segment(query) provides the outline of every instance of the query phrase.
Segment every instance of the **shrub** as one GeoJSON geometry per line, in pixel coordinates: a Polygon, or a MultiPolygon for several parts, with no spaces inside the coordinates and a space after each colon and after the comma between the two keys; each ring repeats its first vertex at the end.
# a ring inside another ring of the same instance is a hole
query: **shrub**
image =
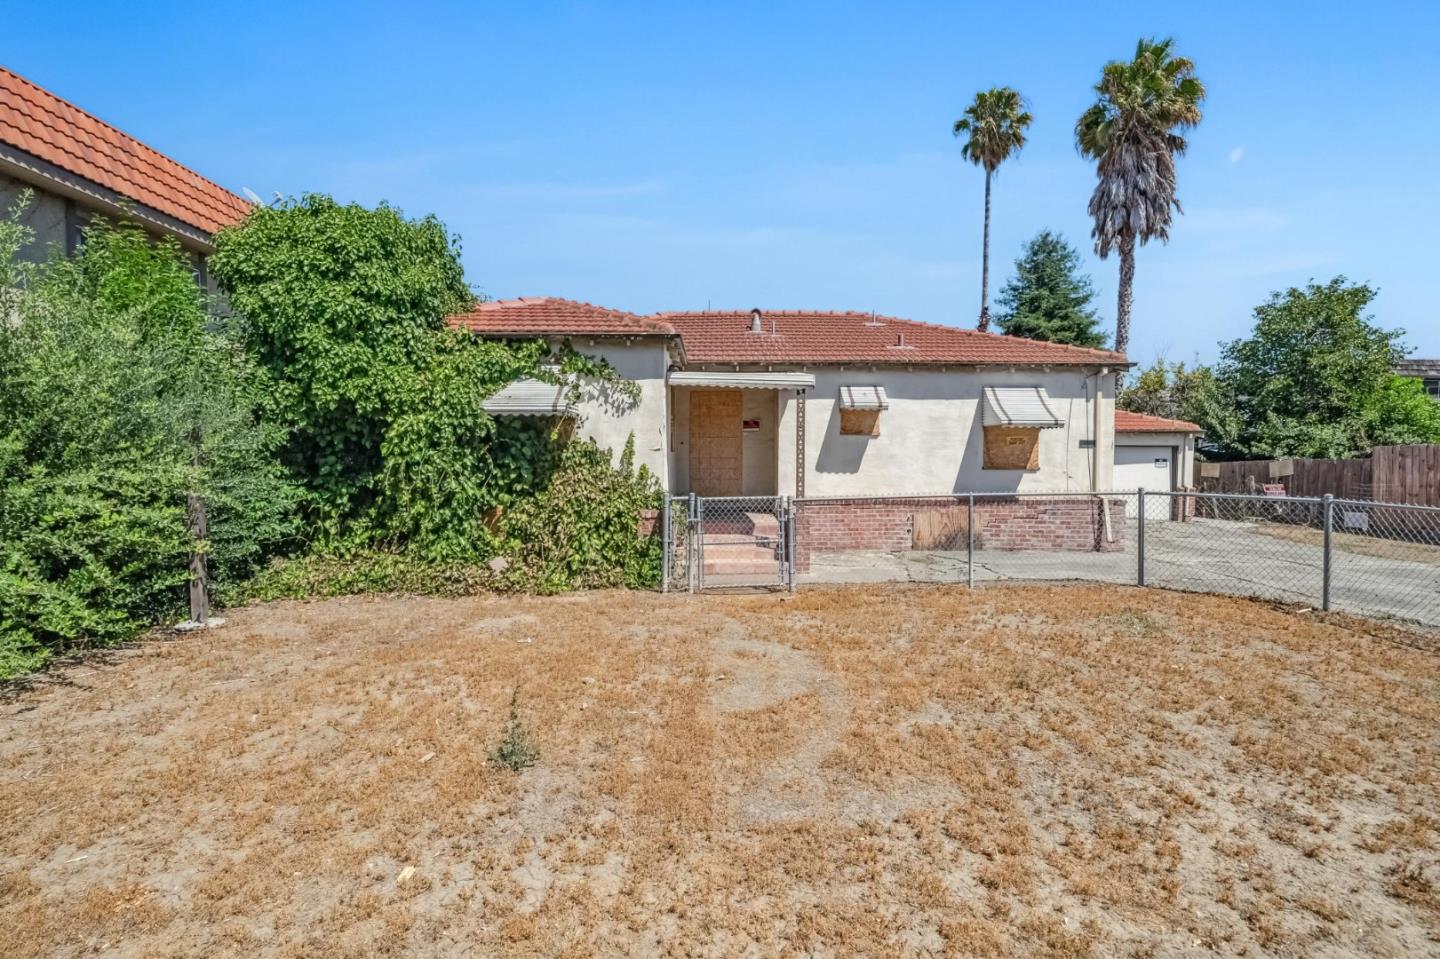
{"type": "Polygon", "coordinates": [[[233,588],[291,536],[295,495],[271,455],[278,435],[256,420],[253,366],[227,334],[208,323],[205,304],[184,254],[172,243],[154,243],[138,228],[97,223],[87,231],[80,255],[30,267],[16,256],[30,238],[13,216],[0,222],[0,283],[8,322],[0,323],[0,676],[34,669],[58,651],[119,641],[183,611],[189,554],[196,548],[209,552],[213,579],[220,592],[233,588]],[[213,539],[197,544],[189,533],[185,504],[192,493],[208,500],[213,539]]]}
{"type": "Polygon", "coordinates": [[[548,486],[533,497],[519,501],[501,517],[499,524],[507,555],[514,559],[504,578],[511,587],[546,592],[605,587],[654,588],[659,582],[662,559],[658,530],[641,536],[638,519],[642,510],[657,509],[663,504],[659,484],[644,466],[634,470],[634,437],[630,436],[618,467],[612,466],[609,453],[590,442],[576,442],[565,447],[548,486]]]}

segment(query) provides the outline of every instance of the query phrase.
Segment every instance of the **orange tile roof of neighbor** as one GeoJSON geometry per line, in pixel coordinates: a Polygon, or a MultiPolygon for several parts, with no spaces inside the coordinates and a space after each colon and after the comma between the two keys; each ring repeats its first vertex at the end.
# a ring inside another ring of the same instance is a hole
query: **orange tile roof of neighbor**
{"type": "Polygon", "coordinates": [[[760,311],[760,332],[751,332],[751,312],[678,312],[655,314],[655,318],[673,326],[681,333],[688,363],[852,363],[898,365],[920,364],[991,365],[1123,365],[1128,362],[1121,354],[858,312],[760,311]]]}
{"type": "Polygon", "coordinates": [[[0,142],[8,145],[208,234],[241,219],[250,210],[249,202],[79,108],[0,65],[0,142]]]}
{"type": "Polygon", "coordinates": [[[674,336],[677,332],[668,323],[626,312],[556,297],[523,297],[516,299],[484,302],[476,305],[469,313],[449,317],[446,321],[452,326],[495,336],[566,335],[659,335],[674,336]]]}
{"type": "Polygon", "coordinates": [[[1196,424],[1186,421],[1166,418],[1117,409],[1115,413],[1115,431],[1120,432],[1168,432],[1203,433],[1202,429],[1196,424]]]}

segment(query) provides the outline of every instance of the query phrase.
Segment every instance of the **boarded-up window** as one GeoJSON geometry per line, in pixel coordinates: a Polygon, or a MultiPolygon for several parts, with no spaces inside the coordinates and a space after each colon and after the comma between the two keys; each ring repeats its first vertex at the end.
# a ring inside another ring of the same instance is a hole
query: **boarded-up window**
{"type": "Polygon", "coordinates": [[[1039,428],[1026,427],[985,426],[984,431],[984,447],[983,468],[997,470],[1022,470],[1033,471],[1039,469],[1039,428]]]}
{"type": "Polygon", "coordinates": [[[880,410],[854,409],[842,409],[840,411],[840,435],[878,436],[880,410]]]}

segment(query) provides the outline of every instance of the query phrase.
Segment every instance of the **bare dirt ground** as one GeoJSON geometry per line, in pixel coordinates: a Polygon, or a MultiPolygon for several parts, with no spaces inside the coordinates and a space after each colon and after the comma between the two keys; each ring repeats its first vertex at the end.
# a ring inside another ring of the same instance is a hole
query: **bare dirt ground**
{"type": "Polygon", "coordinates": [[[1255,602],[1103,586],[958,588],[881,586],[700,599],[614,592],[562,598],[359,599],[239,609],[221,631],[149,644],[65,670],[0,702],[0,952],[14,956],[690,955],[1137,955],[1417,956],[1440,951],[1440,652],[1390,627],[1292,613],[1255,602]],[[514,688],[542,757],[519,775],[489,764],[514,688]]]}

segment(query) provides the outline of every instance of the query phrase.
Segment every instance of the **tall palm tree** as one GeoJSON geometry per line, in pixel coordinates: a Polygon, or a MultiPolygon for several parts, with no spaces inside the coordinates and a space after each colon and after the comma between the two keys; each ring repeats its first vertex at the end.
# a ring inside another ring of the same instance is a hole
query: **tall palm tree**
{"type": "Polygon", "coordinates": [[[1025,132],[1033,120],[1020,94],[1010,87],[998,87],[977,93],[973,102],[953,125],[954,136],[968,136],[962,150],[962,156],[985,169],[984,233],[983,246],[981,305],[978,327],[982,332],[989,329],[988,290],[990,224],[991,212],[991,179],[1000,164],[1025,145],[1025,132]]]}
{"type": "Polygon", "coordinates": [[[1180,132],[1200,123],[1205,89],[1195,74],[1192,60],[1174,55],[1174,40],[1140,39],[1132,62],[1112,61],[1106,65],[1096,86],[1097,100],[1077,121],[1075,132],[1077,146],[1082,155],[1097,160],[1098,183],[1089,202],[1096,252],[1104,260],[1114,248],[1120,259],[1115,349],[1124,353],[1128,346],[1133,296],[1135,246],[1156,238],[1166,242],[1173,211],[1183,211],[1176,195],[1176,159],[1188,146],[1180,132]]]}

